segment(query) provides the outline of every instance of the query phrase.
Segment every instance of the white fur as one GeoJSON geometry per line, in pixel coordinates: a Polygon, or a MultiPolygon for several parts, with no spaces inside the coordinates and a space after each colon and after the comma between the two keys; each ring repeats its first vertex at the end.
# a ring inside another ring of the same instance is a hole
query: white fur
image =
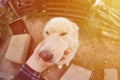
{"type": "Polygon", "coordinates": [[[54,55],[54,57],[52,61],[55,63],[57,63],[59,67],[63,67],[61,66],[65,64],[68,65],[73,58],[75,54],[77,51],[79,42],[78,41],[78,31],[79,29],[77,25],[71,21],[65,18],[61,17],[57,17],[55,18],[51,18],[53,19],[49,20],[45,27],[44,32],[44,43],[41,49],[41,51],[43,50],[47,50],[52,52],[54,55]],[[64,51],[68,49],[68,48],[70,49],[70,53],[66,56],[66,58],[60,61],[61,57],[62,56],[64,55],[64,51]],[[62,35],[62,33],[66,33],[66,35],[62,35]]]}

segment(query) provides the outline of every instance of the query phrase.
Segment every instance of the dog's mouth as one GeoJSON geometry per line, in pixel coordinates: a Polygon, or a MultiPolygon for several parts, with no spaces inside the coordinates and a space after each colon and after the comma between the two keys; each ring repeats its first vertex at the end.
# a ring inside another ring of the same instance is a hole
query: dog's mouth
{"type": "Polygon", "coordinates": [[[66,57],[70,52],[70,48],[69,48],[65,50],[64,53],[64,54],[60,61],[66,58],[66,57]]]}

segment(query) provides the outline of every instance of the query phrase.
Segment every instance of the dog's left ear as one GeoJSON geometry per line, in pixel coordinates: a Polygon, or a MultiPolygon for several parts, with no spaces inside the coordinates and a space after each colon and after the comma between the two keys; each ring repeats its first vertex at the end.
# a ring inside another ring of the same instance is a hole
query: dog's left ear
{"type": "Polygon", "coordinates": [[[79,30],[79,28],[77,24],[73,22],[71,22],[72,24],[73,30],[72,34],[74,35],[75,40],[78,40],[79,36],[78,37],[79,32],[78,34],[79,30]]]}
{"type": "Polygon", "coordinates": [[[76,32],[78,32],[79,28],[77,24],[73,22],[71,22],[74,30],[76,32]]]}

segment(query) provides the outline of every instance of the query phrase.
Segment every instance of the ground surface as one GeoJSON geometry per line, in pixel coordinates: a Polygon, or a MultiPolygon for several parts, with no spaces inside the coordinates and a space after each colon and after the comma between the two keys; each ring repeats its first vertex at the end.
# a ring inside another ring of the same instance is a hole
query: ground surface
{"type": "MultiPolygon", "coordinates": [[[[116,68],[120,74],[120,45],[119,41],[117,41],[107,38],[98,36],[97,32],[94,31],[96,29],[89,28],[86,26],[82,27],[80,27],[79,36],[80,40],[80,44],[78,52],[75,57],[73,61],[73,63],[74,63],[88,69],[92,71],[93,73],[91,77],[91,80],[103,80],[104,74],[103,72],[104,68],[116,68]],[[93,31],[89,31],[90,30],[91,30],[93,31]]],[[[4,58],[4,55],[6,51],[9,44],[9,42],[10,38],[8,38],[0,48],[0,56],[1,60],[0,69],[1,72],[5,72],[15,75],[18,69],[19,69],[20,65],[19,65],[12,63],[4,58]]],[[[36,19],[32,21],[31,20],[27,20],[28,28],[35,41],[35,45],[40,42],[43,38],[41,33],[42,33],[44,26],[45,22],[40,19],[36,19]]]]}

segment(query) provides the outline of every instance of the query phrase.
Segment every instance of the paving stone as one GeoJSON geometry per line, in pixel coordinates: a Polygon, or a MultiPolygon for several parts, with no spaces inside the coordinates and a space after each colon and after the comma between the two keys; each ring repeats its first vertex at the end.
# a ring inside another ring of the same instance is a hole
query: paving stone
{"type": "Polygon", "coordinates": [[[62,77],[60,80],[89,80],[92,73],[91,71],[82,67],[72,64],[62,77]]]}
{"type": "Polygon", "coordinates": [[[27,53],[29,48],[30,42],[30,35],[28,34],[19,34],[21,35],[16,35],[12,36],[11,40],[6,53],[5,56],[5,58],[13,62],[21,64],[25,62],[26,58],[28,53],[27,53]]]}
{"type": "Polygon", "coordinates": [[[118,74],[117,69],[113,69],[115,68],[111,69],[104,69],[104,80],[118,80],[118,74]]]}

